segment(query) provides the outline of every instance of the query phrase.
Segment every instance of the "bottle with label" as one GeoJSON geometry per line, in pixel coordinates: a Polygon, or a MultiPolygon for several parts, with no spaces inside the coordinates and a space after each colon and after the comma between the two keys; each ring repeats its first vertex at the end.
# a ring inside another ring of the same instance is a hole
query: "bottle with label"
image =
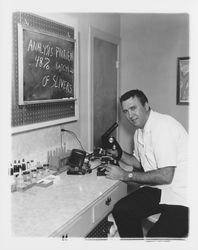
{"type": "Polygon", "coordinates": [[[36,165],[37,173],[37,180],[40,180],[43,176],[43,167],[41,163],[39,162],[38,161],[36,165]]]}
{"type": "Polygon", "coordinates": [[[21,163],[19,159],[18,162],[17,166],[20,172],[20,169],[22,169],[21,163]]]}
{"type": "Polygon", "coordinates": [[[16,160],[14,160],[13,168],[13,172],[15,176],[19,173],[19,168],[17,164],[16,160]]]}
{"type": "Polygon", "coordinates": [[[26,180],[27,184],[30,184],[31,182],[30,170],[26,170],[26,180]]]}
{"type": "Polygon", "coordinates": [[[21,189],[25,186],[23,177],[21,168],[19,171],[19,174],[17,178],[17,181],[16,184],[17,182],[16,186],[17,184],[17,189],[21,189]]]}
{"type": "Polygon", "coordinates": [[[34,167],[34,160],[31,160],[30,163],[30,169],[33,169],[34,167]]]}
{"type": "Polygon", "coordinates": [[[25,171],[26,169],[26,164],[24,159],[22,159],[22,164],[21,165],[22,171],[25,171]]]}
{"type": "Polygon", "coordinates": [[[10,176],[10,180],[11,192],[17,191],[16,190],[16,182],[13,169],[12,164],[10,164],[9,175],[10,176]]]}
{"type": "Polygon", "coordinates": [[[49,164],[43,164],[43,168],[44,176],[48,176],[49,174],[49,164]]]}
{"type": "Polygon", "coordinates": [[[31,160],[30,163],[31,179],[31,182],[34,183],[36,182],[37,175],[37,171],[36,167],[34,163],[34,160],[31,160]]]}
{"type": "Polygon", "coordinates": [[[26,164],[26,169],[29,170],[30,170],[30,162],[28,160],[26,164]]]}
{"type": "Polygon", "coordinates": [[[23,180],[25,185],[27,185],[27,172],[26,171],[22,171],[23,180]]]}

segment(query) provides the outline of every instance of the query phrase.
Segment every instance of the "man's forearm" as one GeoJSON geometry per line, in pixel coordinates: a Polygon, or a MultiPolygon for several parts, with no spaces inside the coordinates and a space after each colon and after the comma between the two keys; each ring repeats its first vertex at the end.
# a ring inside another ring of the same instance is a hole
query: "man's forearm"
{"type": "Polygon", "coordinates": [[[130,181],[135,182],[139,184],[151,185],[155,185],[170,184],[172,180],[174,173],[174,167],[167,167],[165,168],[159,169],[146,172],[140,172],[132,171],[133,175],[131,178],[129,177],[127,172],[126,171],[123,175],[122,181],[130,181]]]}

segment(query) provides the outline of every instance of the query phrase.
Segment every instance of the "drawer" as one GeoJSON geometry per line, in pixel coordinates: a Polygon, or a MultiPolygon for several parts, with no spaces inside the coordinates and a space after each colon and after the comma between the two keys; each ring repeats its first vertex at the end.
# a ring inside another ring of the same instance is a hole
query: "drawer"
{"type": "Polygon", "coordinates": [[[92,225],[93,223],[91,217],[92,219],[92,212],[91,208],[89,209],[83,213],[77,218],[72,222],[66,225],[61,229],[55,232],[52,236],[55,237],[59,237],[63,239],[69,237],[83,237],[87,231],[88,233],[92,228],[93,227],[92,225]]]}
{"type": "Polygon", "coordinates": [[[107,194],[97,202],[93,208],[93,222],[95,222],[101,219],[102,218],[113,209],[114,204],[123,197],[126,196],[127,192],[127,185],[124,183],[120,183],[117,187],[107,194]]]}

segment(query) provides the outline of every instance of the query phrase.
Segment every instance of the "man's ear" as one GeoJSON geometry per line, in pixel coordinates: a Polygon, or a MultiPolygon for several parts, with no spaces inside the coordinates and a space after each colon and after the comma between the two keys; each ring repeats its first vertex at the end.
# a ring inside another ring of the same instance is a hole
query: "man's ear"
{"type": "Polygon", "coordinates": [[[147,103],[146,101],[145,106],[146,111],[149,111],[150,107],[148,101],[147,103]]]}

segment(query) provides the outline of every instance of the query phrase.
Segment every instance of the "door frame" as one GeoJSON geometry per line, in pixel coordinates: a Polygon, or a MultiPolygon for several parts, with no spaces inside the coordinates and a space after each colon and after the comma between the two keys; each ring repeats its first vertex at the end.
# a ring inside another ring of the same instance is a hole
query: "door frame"
{"type": "MultiPolygon", "coordinates": [[[[88,112],[89,116],[88,127],[88,148],[89,152],[93,152],[93,141],[94,121],[93,98],[94,84],[93,86],[94,73],[93,75],[94,49],[94,38],[97,38],[115,44],[117,47],[117,66],[116,64],[117,70],[117,104],[119,100],[120,88],[120,40],[122,40],[118,37],[108,33],[100,30],[90,25],[89,28],[89,41],[88,66],[89,64],[88,71],[89,69],[88,76],[88,112]]],[[[118,108],[117,111],[117,122],[119,117],[119,115],[118,108]]],[[[116,131],[116,135],[118,138],[118,131],[116,131]]]]}

